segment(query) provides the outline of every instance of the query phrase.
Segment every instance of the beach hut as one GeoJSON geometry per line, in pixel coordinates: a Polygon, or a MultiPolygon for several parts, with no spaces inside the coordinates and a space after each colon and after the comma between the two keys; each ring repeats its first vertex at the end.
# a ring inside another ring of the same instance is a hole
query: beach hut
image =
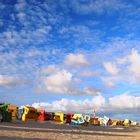
{"type": "Polygon", "coordinates": [[[100,122],[98,118],[96,117],[91,117],[90,122],[91,125],[98,126],[100,125],[100,122]]]}
{"type": "Polygon", "coordinates": [[[38,114],[38,115],[37,119],[41,121],[44,121],[45,119],[45,110],[37,110],[38,114]]]}
{"type": "Polygon", "coordinates": [[[129,119],[125,119],[123,123],[124,126],[127,126],[131,124],[131,121],[129,119]]]}
{"type": "Polygon", "coordinates": [[[119,120],[114,120],[113,118],[112,122],[112,126],[116,126],[118,121],[119,120]]]}
{"type": "Polygon", "coordinates": [[[8,111],[12,113],[12,120],[16,120],[17,119],[17,115],[18,107],[13,105],[9,105],[8,107],[8,111]]]}
{"type": "Polygon", "coordinates": [[[82,114],[74,114],[72,118],[74,120],[78,120],[78,118],[82,116],[82,114]]]}
{"type": "Polygon", "coordinates": [[[55,116],[55,113],[54,112],[50,112],[51,116],[51,118],[49,119],[54,120],[55,116]]]}
{"type": "Polygon", "coordinates": [[[71,121],[73,114],[71,113],[67,113],[66,116],[66,123],[69,123],[70,125],[71,121]]]}
{"type": "Polygon", "coordinates": [[[54,117],[52,117],[52,113],[48,112],[45,112],[45,120],[50,120],[54,117]]]}
{"type": "Polygon", "coordinates": [[[100,125],[105,126],[107,126],[107,124],[109,120],[109,118],[105,116],[102,118],[97,119],[100,121],[100,125]]]}
{"type": "Polygon", "coordinates": [[[107,121],[107,125],[112,125],[113,123],[112,119],[109,118],[108,123],[107,121]]]}
{"type": "Polygon", "coordinates": [[[134,126],[137,125],[138,125],[138,123],[134,121],[133,122],[132,120],[130,125],[134,126]]]}
{"type": "Polygon", "coordinates": [[[89,115],[84,115],[84,118],[85,122],[89,123],[91,118],[89,115]]]}
{"type": "Polygon", "coordinates": [[[33,107],[25,106],[24,108],[24,112],[22,116],[22,121],[36,121],[38,117],[37,109],[36,109],[33,107]]]}
{"type": "Polygon", "coordinates": [[[77,123],[80,124],[87,125],[85,123],[84,116],[82,115],[78,118],[77,123]]]}
{"type": "Polygon", "coordinates": [[[12,113],[8,111],[8,108],[9,104],[2,104],[4,103],[0,104],[0,121],[3,122],[11,122],[12,120],[12,113]]]}
{"type": "Polygon", "coordinates": [[[24,112],[24,109],[22,108],[18,108],[17,113],[17,118],[18,120],[22,120],[22,116],[24,112]]]}
{"type": "Polygon", "coordinates": [[[64,123],[64,114],[62,113],[55,113],[54,119],[55,121],[60,123],[64,123]]]}
{"type": "Polygon", "coordinates": [[[1,123],[3,118],[1,112],[0,113],[0,121],[1,123]]]}
{"type": "Polygon", "coordinates": [[[124,120],[118,120],[117,123],[117,125],[123,126],[124,124],[124,120]]]}
{"type": "Polygon", "coordinates": [[[82,116],[82,114],[74,114],[72,118],[71,119],[71,125],[75,125],[78,124],[78,121],[77,121],[80,116],[82,116]]]}

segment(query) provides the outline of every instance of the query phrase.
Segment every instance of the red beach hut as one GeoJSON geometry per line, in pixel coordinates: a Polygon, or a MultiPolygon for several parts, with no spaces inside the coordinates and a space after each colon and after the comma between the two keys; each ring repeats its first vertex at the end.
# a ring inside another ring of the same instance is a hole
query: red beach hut
{"type": "Polygon", "coordinates": [[[39,113],[38,120],[43,121],[45,120],[45,110],[38,110],[37,112],[39,113]]]}
{"type": "Polygon", "coordinates": [[[71,119],[73,115],[72,113],[67,113],[66,116],[66,123],[71,123],[71,119]]]}

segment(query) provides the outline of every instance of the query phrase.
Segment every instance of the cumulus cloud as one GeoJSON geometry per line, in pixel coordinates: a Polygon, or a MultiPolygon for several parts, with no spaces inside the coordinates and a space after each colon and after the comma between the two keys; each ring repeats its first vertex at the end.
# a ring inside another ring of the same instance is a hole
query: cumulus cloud
{"type": "Polygon", "coordinates": [[[117,59],[112,62],[104,62],[103,65],[104,66],[106,71],[109,75],[105,77],[102,77],[103,81],[106,82],[107,85],[112,86],[113,86],[121,81],[124,82],[135,83],[139,84],[140,82],[139,77],[140,79],[140,71],[139,73],[140,65],[140,54],[137,49],[131,49],[130,53],[127,54],[120,58],[115,58],[117,59]]]}
{"type": "MultiPolygon", "coordinates": [[[[72,112],[90,113],[92,113],[94,108],[96,109],[98,113],[104,112],[104,113],[108,112],[112,112],[112,113],[117,111],[118,112],[127,112],[131,113],[129,112],[134,113],[135,108],[136,109],[140,109],[140,96],[135,96],[127,94],[123,94],[115,96],[109,98],[108,100],[103,97],[102,95],[98,95],[89,100],[90,99],[80,100],[76,100],[64,99],[64,98],[60,100],[54,101],[51,103],[44,103],[46,102],[35,103],[31,105],[37,108],[41,108],[46,110],[47,111],[53,111],[72,112]]],[[[138,113],[139,112],[135,113],[138,114],[138,113]]]]}
{"type": "Polygon", "coordinates": [[[72,74],[64,70],[60,71],[56,73],[52,74],[45,78],[43,78],[44,85],[46,86],[47,91],[51,93],[51,92],[56,93],[64,94],[65,93],[69,92],[69,91],[71,87],[72,78],[72,74]]]}
{"type": "Polygon", "coordinates": [[[68,54],[65,58],[64,63],[67,65],[74,66],[77,67],[75,66],[87,65],[88,63],[87,59],[86,59],[85,55],[81,54],[68,54]]]}
{"type": "Polygon", "coordinates": [[[43,70],[43,73],[48,75],[44,76],[42,76],[41,79],[41,83],[38,88],[38,91],[43,91],[49,93],[61,94],[68,95],[98,95],[100,92],[101,91],[94,87],[88,87],[80,88],[80,79],[76,78],[72,73],[64,69],[60,69],[53,65],[49,65],[46,69],[43,70]]]}
{"type": "Polygon", "coordinates": [[[52,102],[53,103],[35,103],[31,105],[37,108],[42,108],[48,111],[55,111],[70,112],[68,111],[73,112],[78,112],[91,113],[94,107],[95,108],[96,107],[97,108],[101,107],[100,108],[104,105],[105,101],[103,97],[99,95],[100,96],[98,96],[91,100],[86,99],[82,101],[83,100],[74,100],[64,99],[64,98],[60,100],[52,102]]]}
{"type": "Polygon", "coordinates": [[[123,95],[119,95],[114,97],[110,97],[109,100],[109,104],[112,108],[123,109],[133,109],[140,108],[140,97],[138,97],[140,96],[136,97],[132,95],[126,94],[121,94],[123,95]]]}

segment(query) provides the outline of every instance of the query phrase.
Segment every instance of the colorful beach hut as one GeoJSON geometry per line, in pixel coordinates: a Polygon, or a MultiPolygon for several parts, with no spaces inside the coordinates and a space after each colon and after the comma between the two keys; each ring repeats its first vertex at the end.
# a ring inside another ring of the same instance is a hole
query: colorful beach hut
{"type": "Polygon", "coordinates": [[[45,110],[37,110],[38,114],[38,118],[37,119],[41,121],[45,121],[46,117],[45,119],[45,110]]]}
{"type": "Polygon", "coordinates": [[[8,111],[12,113],[12,120],[16,120],[17,119],[17,115],[18,107],[13,105],[9,105],[8,107],[8,111]]]}
{"type": "Polygon", "coordinates": [[[25,106],[24,108],[24,112],[22,116],[22,121],[36,121],[38,117],[37,109],[36,109],[33,107],[25,106]]]}
{"type": "Polygon", "coordinates": [[[0,121],[3,122],[11,122],[12,120],[12,113],[8,111],[8,108],[9,104],[2,104],[4,103],[0,104],[0,121]]]}
{"type": "Polygon", "coordinates": [[[54,121],[55,119],[55,121],[60,123],[64,123],[64,114],[62,113],[55,113],[54,121]]]}
{"type": "Polygon", "coordinates": [[[71,118],[72,120],[73,114],[71,113],[67,113],[66,116],[66,123],[70,123],[69,124],[71,123],[71,118]]]}

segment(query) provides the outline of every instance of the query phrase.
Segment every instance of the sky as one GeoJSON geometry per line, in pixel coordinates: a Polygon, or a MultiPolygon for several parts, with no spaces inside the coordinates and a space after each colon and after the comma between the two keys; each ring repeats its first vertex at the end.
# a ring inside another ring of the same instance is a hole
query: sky
{"type": "Polygon", "coordinates": [[[92,114],[94,107],[96,110],[96,115],[106,115],[110,117],[119,119],[128,118],[134,120],[140,120],[140,0],[0,0],[0,102],[8,103],[19,106],[26,105],[30,105],[35,107],[44,109],[47,111],[76,112],[92,114]]]}

